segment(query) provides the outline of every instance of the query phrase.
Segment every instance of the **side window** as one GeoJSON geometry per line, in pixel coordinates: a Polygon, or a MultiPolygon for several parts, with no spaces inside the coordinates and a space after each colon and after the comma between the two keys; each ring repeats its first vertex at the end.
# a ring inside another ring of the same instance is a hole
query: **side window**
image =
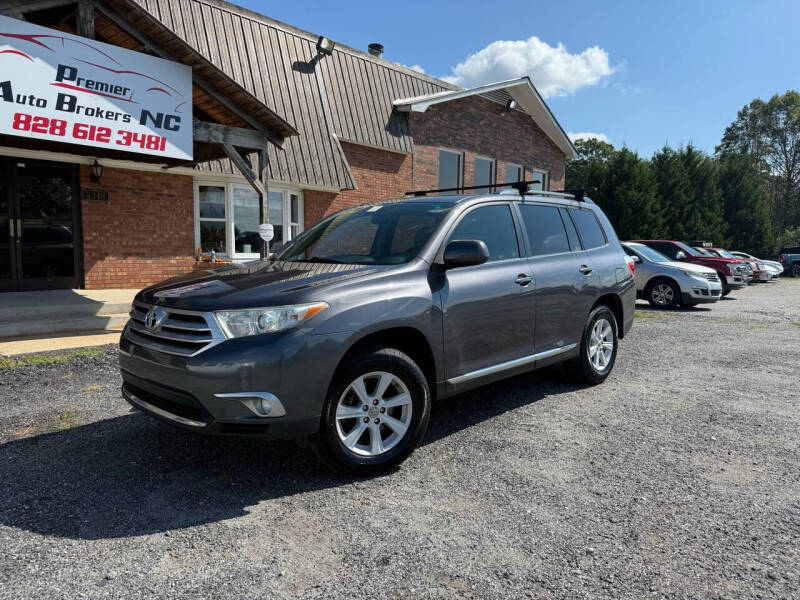
{"type": "Polygon", "coordinates": [[[448,241],[455,240],[481,240],[487,245],[490,256],[489,261],[505,260],[519,257],[519,248],[513,219],[508,205],[490,205],[475,209],[467,213],[461,220],[449,236],[448,241]]]}
{"type": "Polygon", "coordinates": [[[648,245],[657,251],[666,256],[672,260],[675,260],[678,251],[678,247],[672,244],[666,243],[652,243],[648,245]]]}
{"type": "Polygon", "coordinates": [[[522,204],[519,206],[531,248],[531,255],[535,256],[567,252],[570,250],[567,235],[558,208],[554,206],[522,204]]]}
{"type": "Polygon", "coordinates": [[[588,210],[571,210],[570,213],[583,243],[584,248],[587,250],[602,246],[607,243],[606,237],[596,217],[592,211],[588,210]]]}
{"type": "Polygon", "coordinates": [[[580,238],[579,238],[573,222],[568,213],[567,209],[561,208],[559,209],[563,221],[567,231],[567,234],[571,250],[581,250],[580,238]]]}

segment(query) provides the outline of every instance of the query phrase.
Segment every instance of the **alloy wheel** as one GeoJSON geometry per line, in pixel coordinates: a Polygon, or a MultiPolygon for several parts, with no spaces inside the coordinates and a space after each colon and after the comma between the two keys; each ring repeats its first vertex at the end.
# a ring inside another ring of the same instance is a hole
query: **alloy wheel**
{"type": "Polygon", "coordinates": [[[600,318],[595,323],[591,332],[587,351],[590,362],[596,371],[601,372],[609,365],[614,351],[614,332],[611,324],[606,318],[600,318]]]}
{"type": "Polygon", "coordinates": [[[659,283],[652,288],[651,296],[653,300],[658,306],[669,306],[674,300],[674,292],[671,286],[665,283],[659,283]]]}
{"type": "Polygon", "coordinates": [[[407,432],[411,422],[413,408],[411,395],[407,387],[399,377],[391,373],[383,371],[375,371],[360,376],[350,383],[342,394],[337,404],[335,419],[337,433],[342,444],[356,455],[374,457],[389,451],[401,441],[407,432]]]}

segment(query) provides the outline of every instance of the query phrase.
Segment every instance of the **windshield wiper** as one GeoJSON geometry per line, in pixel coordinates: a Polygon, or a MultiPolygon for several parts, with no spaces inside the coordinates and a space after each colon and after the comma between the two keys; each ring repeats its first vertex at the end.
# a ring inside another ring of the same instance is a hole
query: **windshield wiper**
{"type": "Polygon", "coordinates": [[[316,256],[313,256],[309,258],[303,258],[298,261],[301,262],[322,263],[337,264],[345,264],[344,262],[336,259],[316,256]]]}

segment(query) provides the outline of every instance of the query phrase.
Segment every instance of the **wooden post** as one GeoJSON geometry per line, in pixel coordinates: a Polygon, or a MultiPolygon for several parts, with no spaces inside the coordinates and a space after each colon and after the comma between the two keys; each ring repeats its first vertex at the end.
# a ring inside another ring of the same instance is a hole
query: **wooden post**
{"type": "Polygon", "coordinates": [[[78,35],[91,39],[95,39],[94,20],[94,0],[78,0],[77,7],[77,31],[78,35]]]}
{"type": "MultiPolygon", "coordinates": [[[[261,187],[262,191],[260,195],[259,214],[260,223],[269,223],[269,213],[268,164],[269,160],[267,147],[266,146],[258,152],[258,176],[261,182],[261,187]]],[[[261,258],[266,259],[269,255],[269,242],[262,240],[261,247],[261,258]]]]}

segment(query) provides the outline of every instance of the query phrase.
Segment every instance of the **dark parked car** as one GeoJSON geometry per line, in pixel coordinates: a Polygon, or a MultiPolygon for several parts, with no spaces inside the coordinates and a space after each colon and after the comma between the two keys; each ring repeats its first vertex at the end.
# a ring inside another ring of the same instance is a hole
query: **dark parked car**
{"type": "Polygon", "coordinates": [[[790,273],[794,277],[800,277],[800,247],[787,247],[780,249],[778,258],[784,269],[790,273]]]}
{"type": "Polygon", "coordinates": [[[619,341],[632,326],[636,292],[632,274],[610,222],[593,202],[558,193],[504,194],[424,197],[340,210],[304,232],[272,258],[174,279],[139,292],[119,346],[124,396],[133,406],[183,428],[204,433],[258,435],[271,438],[308,436],[319,457],[339,470],[361,474],[384,470],[404,460],[421,440],[428,424],[432,400],[565,360],[575,378],[593,385],[604,381],[614,366],[619,341]]]}

